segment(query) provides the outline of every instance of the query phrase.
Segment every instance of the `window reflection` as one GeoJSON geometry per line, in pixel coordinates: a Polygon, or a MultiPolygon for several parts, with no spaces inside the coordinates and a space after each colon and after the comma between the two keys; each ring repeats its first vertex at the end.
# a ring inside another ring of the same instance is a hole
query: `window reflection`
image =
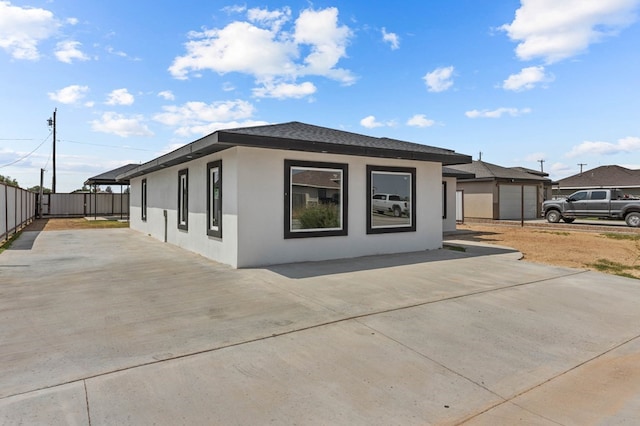
{"type": "Polygon", "coordinates": [[[402,227],[411,226],[412,220],[411,213],[411,189],[412,181],[410,173],[378,172],[372,172],[371,180],[372,184],[371,219],[371,225],[373,228],[380,227],[402,227]]]}
{"type": "Polygon", "coordinates": [[[342,228],[341,202],[342,184],[342,170],[336,169],[326,169],[299,167],[291,167],[291,231],[310,230],[337,230],[342,228]]]}
{"type": "Polygon", "coordinates": [[[415,216],[415,168],[397,167],[367,166],[367,180],[369,195],[367,202],[368,207],[367,228],[367,233],[373,234],[378,233],[416,231],[415,216]]]}

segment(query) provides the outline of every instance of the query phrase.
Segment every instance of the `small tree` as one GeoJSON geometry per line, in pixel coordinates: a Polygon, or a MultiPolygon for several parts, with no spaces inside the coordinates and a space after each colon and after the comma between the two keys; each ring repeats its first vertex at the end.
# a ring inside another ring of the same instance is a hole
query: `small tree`
{"type": "Polygon", "coordinates": [[[107,186],[105,190],[106,193],[112,193],[112,190],[110,186],[107,186]]]}
{"type": "MultiPolygon", "coordinates": [[[[40,187],[41,186],[38,185],[28,188],[29,191],[37,193],[40,193],[40,187]]],[[[51,193],[51,189],[44,187],[43,188],[43,193],[51,193]]]]}
{"type": "Polygon", "coordinates": [[[0,183],[4,183],[10,186],[13,186],[18,187],[19,185],[16,179],[12,179],[10,176],[6,176],[0,175],[0,183]]]}

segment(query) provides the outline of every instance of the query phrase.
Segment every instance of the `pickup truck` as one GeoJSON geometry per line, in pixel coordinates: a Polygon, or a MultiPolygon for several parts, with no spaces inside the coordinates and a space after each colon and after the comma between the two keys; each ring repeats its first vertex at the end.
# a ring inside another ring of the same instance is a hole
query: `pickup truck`
{"type": "Polygon", "coordinates": [[[375,211],[381,214],[388,213],[392,213],[394,217],[401,217],[403,214],[409,217],[409,202],[404,200],[398,195],[377,193],[372,196],[372,211],[375,211]]]}
{"type": "Polygon", "coordinates": [[[561,199],[544,201],[542,205],[542,213],[549,223],[556,223],[562,220],[567,223],[572,223],[577,217],[592,217],[610,219],[624,219],[629,227],[640,227],[640,199],[633,198],[626,195],[619,189],[589,189],[578,191],[572,194],[565,199],[561,199]]]}

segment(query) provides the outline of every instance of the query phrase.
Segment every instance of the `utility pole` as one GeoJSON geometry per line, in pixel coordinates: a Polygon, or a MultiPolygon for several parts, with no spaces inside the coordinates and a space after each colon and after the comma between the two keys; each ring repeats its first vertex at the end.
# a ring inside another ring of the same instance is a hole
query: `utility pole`
{"type": "Polygon", "coordinates": [[[38,218],[42,219],[43,215],[42,207],[43,203],[43,195],[44,173],[45,169],[41,168],[40,175],[40,185],[38,197],[38,218]]]}
{"type": "Polygon", "coordinates": [[[539,159],[541,160],[536,160],[540,163],[541,169],[540,168],[541,172],[544,172],[543,167],[543,163],[546,161],[543,159],[539,159]]]}
{"type": "Polygon", "coordinates": [[[53,164],[52,187],[52,193],[56,193],[56,118],[57,108],[55,108],[53,114],[53,118],[49,118],[48,121],[49,126],[53,129],[53,164]]]}
{"type": "Polygon", "coordinates": [[[482,154],[483,154],[480,150],[479,155],[479,161],[482,161],[482,154]]]}
{"type": "Polygon", "coordinates": [[[583,172],[583,166],[585,166],[588,164],[584,163],[578,163],[578,164],[580,167],[580,174],[584,173],[583,172]]]}

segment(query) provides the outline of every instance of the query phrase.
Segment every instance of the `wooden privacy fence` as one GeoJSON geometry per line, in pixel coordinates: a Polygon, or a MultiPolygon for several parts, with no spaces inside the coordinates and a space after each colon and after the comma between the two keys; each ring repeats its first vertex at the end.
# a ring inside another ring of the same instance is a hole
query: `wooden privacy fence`
{"type": "Polygon", "coordinates": [[[7,240],[34,219],[36,215],[37,205],[36,193],[2,183],[0,183],[0,242],[7,240]]]}

